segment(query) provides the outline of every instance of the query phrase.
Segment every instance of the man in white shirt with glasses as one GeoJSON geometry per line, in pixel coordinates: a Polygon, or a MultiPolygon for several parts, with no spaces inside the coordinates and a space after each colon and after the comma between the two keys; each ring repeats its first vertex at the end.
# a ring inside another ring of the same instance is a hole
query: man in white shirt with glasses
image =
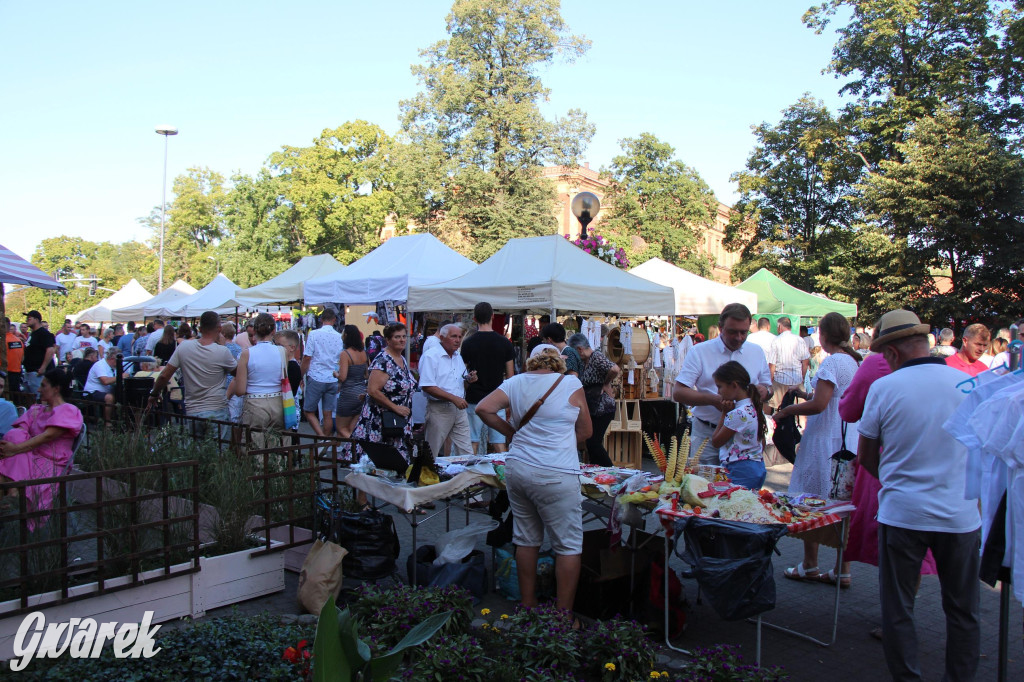
{"type": "Polygon", "coordinates": [[[752,383],[757,386],[763,400],[768,396],[771,385],[770,371],[763,350],[755,344],[745,343],[749,332],[751,313],[745,305],[733,302],[722,310],[719,320],[720,335],[714,339],[697,344],[687,353],[677,377],[673,397],[675,401],[692,407],[693,417],[691,431],[690,458],[700,451],[700,464],[719,465],[718,449],[710,446],[710,439],[717,427],[721,412],[722,401],[712,375],[717,368],[726,362],[734,360],[742,364],[750,376],[752,383]]]}

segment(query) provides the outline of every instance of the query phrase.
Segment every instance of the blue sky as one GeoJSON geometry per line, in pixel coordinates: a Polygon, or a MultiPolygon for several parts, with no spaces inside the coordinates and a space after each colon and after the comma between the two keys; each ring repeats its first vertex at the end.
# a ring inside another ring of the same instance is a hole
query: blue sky
{"type": "MultiPolygon", "coordinates": [[[[0,143],[5,162],[0,165],[0,243],[29,258],[41,239],[66,234],[99,241],[149,237],[135,221],[160,203],[164,139],[153,131],[158,124],[177,125],[181,134],[170,139],[168,182],[191,166],[207,166],[229,177],[235,170],[253,174],[280,145],[306,145],[323,130],[357,118],[372,121],[392,134],[398,129],[398,102],[418,90],[408,66],[419,61],[418,50],[442,38],[450,0],[371,2],[295,0],[288,2],[214,0],[166,3],[58,0],[46,3],[0,0],[0,100],[3,104],[0,143]]],[[[597,170],[619,152],[619,139],[648,131],[675,146],[679,158],[696,169],[727,204],[736,198],[729,176],[742,168],[753,145],[750,125],[779,119],[780,111],[808,91],[835,107],[839,82],[822,72],[830,57],[834,34],[816,35],[799,21],[813,0],[641,0],[631,3],[607,0],[563,0],[562,14],[572,30],[594,42],[589,52],[573,64],[553,64],[541,74],[551,93],[548,116],[582,107],[598,129],[585,158],[597,170]]]]}

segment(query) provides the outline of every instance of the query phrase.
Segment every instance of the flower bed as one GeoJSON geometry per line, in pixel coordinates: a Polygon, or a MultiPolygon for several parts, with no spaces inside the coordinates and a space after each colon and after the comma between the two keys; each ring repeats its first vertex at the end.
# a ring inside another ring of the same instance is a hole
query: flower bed
{"type": "MultiPolygon", "coordinates": [[[[777,670],[744,666],[733,649],[725,647],[699,651],[684,670],[672,672],[654,667],[655,651],[641,624],[615,619],[574,630],[565,614],[549,607],[503,614],[480,611],[486,622],[473,627],[470,595],[456,588],[403,589],[364,588],[348,605],[359,624],[359,633],[375,656],[390,649],[423,619],[439,613],[454,612],[444,628],[422,645],[409,650],[398,679],[417,681],[452,680],[490,682],[537,681],[568,681],[703,680],[709,682],[772,682],[787,679],[777,670]]],[[[306,656],[315,628],[280,625],[276,617],[266,615],[245,619],[218,619],[157,633],[157,644],[164,648],[155,660],[114,661],[108,649],[100,659],[35,661],[23,679],[72,680],[179,680],[183,679],[228,680],[303,680],[309,661],[306,656]]]]}

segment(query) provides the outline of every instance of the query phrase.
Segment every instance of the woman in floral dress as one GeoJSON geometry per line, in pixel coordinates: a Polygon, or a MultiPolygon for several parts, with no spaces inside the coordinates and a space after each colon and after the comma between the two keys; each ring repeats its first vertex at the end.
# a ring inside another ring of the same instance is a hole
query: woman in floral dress
{"type": "MultiPolygon", "coordinates": [[[[412,397],[416,384],[403,355],[408,338],[405,325],[396,322],[385,327],[383,334],[386,341],[384,352],[378,353],[370,364],[366,398],[356,426],[351,439],[390,444],[398,450],[406,460],[410,461],[409,441],[412,436],[412,421],[411,417],[412,397]],[[385,409],[406,418],[406,424],[403,438],[385,438],[382,434],[382,415],[385,409]]],[[[357,444],[354,459],[358,459],[363,451],[357,444]]]]}

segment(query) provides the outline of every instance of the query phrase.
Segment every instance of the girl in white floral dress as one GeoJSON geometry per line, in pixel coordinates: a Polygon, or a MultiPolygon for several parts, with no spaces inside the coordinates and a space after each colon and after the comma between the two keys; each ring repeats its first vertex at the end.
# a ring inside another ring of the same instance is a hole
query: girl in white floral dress
{"type": "Polygon", "coordinates": [[[712,436],[711,445],[719,448],[720,464],[727,468],[732,482],[752,490],[759,490],[764,483],[766,472],[763,456],[767,425],[758,388],[751,384],[749,374],[741,363],[729,360],[712,373],[720,395],[723,399],[722,412],[718,426],[712,436]]]}

